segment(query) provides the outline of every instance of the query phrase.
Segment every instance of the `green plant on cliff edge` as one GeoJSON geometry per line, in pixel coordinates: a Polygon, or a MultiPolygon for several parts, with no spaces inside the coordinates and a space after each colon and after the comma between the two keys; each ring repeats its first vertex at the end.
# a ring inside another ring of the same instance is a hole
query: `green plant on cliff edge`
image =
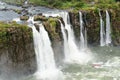
{"type": "Polygon", "coordinates": [[[12,29],[10,28],[20,28],[22,31],[27,32],[28,32],[29,35],[32,36],[31,32],[29,32],[29,27],[25,25],[21,25],[16,23],[17,22],[12,22],[8,23],[4,22],[0,22],[0,43],[2,43],[6,42],[7,38],[7,36],[10,36],[6,33],[8,32],[12,29]]]}

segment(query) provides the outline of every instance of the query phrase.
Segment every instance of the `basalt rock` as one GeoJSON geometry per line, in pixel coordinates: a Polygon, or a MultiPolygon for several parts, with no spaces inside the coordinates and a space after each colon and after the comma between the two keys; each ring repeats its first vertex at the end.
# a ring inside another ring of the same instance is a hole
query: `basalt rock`
{"type": "MultiPolygon", "coordinates": [[[[82,18],[83,16],[83,24],[85,28],[86,26],[87,32],[87,38],[88,44],[93,45],[99,45],[100,43],[100,23],[99,10],[95,9],[92,9],[88,10],[83,10],[81,11],[83,15],[82,18]]],[[[112,40],[112,44],[115,46],[120,46],[120,26],[119,28],[120,22],[120,14],[119,16],[120,10],[118,9],[109,9],[108,11],[110,15],[111,22],[111,26],[112,34],[111,32],[112,40]]],[[[79,15],[79,11],[75,12],[73,11],[71,11],[69,12],[70,16],[70,20],[72,27],[73,27],[75,36],[78,41],[79,41],[80,37],[80,26],[79,15]]],[[[104,21],[104,27],[106,24],[105,25],[106,18],[106,13],[105,11],[107,10],[100,10],[102,15],[102,17],[104,21]]]]}
{"type": "MultiPolygon", "coordinates": [[[[83,22],[84,27],[86,27],[87,31],[88,43],[90,44],[94,44],[98,45],[99,43],[99,38],[100,40],[99,34],[100,36],[99,32],[100,28],[99,25],[100,20],[99,22],[99,16],[97,12],[93,10],[90,10],[86,11],[80,11],[82,12],[83,22]]],[[[75,36],[78,41],[80,40],[80,26],[79,15],[79,11],[77,12],[72,12],[68,13],[70,14],[70,20],[72,27],[73,27],[75,36]]]]}
{"type": "Polygon", "coordinates": [[[35,58],[34,47],[32,37],[32,30],[26,26],[14,24],[9,24],[9,25],[5,23],[2,23],[2,27],[0,24],[0,70],[2,73],[0,74],[5,74],[7,73],[8,75],[15,74],[22,75],[20,74],[27,75],[31,73],[34,73],[36,69],[36,63],[35,58]]]}
{"type": "Polygon", "coordinates": [[[40,15],[39,15],[35,15],[34,17],[34,21],[47,21],[49,19],[44,16],[40,15]]]}
{"type": "Polygon", "coordinates": [[[29,16],[23,15],[24,16],[20,16],[20,20],[27,21],[29,18],[29,16]]]}
{"type": "Polygon", "coordinates": [[[59,20],[56,18],[51,18],[53,17],[50,18],[46,21],[43,22],[44,25],[46,30],[48,31],[50,38],[53,43],[56,42],[60,42],[62,39],[61,26],[59,20]]]}
{"type": "Polygon", "coordinates": [[[116,9],[112,10],[112,8],[109,12],[111,13],[111,26],[112,30],[111,28],[112,31],[111,36],[112,34],[113,45],[120,46],[120,17],[119,13],[120,15],[120,10],[118,9],[116,9]]]}

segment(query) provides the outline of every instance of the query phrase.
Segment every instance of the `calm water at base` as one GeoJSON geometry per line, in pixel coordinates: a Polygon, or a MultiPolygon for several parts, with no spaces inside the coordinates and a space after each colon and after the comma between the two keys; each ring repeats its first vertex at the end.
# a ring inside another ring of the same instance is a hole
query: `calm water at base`
{"type": "MultiPolygon", "coordinates": [[[[92,61],[87,64],[82,65],[78,64],[64,64],[64,67],[63,65],[61,71],[63,72],[64,76],[64,80],[120,80],[120,67],[119,69],[120,65],[120,52],[119,47],[92,47],[91,50],[93,52],[94,58],[92,61]]],[[[25,79],[26,80],[38,80],[33,76],[31,76],[25,79]]]]}

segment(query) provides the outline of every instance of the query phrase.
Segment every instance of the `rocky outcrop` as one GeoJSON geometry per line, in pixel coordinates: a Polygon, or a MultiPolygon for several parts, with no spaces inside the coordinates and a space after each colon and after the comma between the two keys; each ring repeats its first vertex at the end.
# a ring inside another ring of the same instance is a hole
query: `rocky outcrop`
{"type": "Polygon", "coordinates": [[[15,24],[11,23],[7,24],[8,23],[2,23],[2,25],[0,25],[0,70],[1,74],[7,73],[8,75],[15,74],[21,74],[26,75],[32,73],[36,70],[36,63],[34,49],[32,37],[32,30],[26,26],[22,25],[15,24]]]}
{"type": "Polygon", "coordinates": [[[27,21],[29,18],[29,16],[25,15],[21,16],[20,15],[20,20],[27,21]]]}

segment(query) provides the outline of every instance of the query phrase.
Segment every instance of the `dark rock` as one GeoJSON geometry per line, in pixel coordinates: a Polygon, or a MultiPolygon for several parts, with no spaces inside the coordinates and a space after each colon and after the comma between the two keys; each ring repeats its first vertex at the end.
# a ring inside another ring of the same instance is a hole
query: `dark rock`
{"type": "Polygon", "coordinates": [[[39,28],[39,24],[36,23],[34,24],[38,32],[40,31],[39,28]]]}
{"type": "Polygon", "coordinates": [[[37,14],[41,16],[42,16],[42,13],[37,14]]]}
{"type": "Polygon", "coordinates": [[[1,33],[0,35],[0,66],[1,66],[0,71],[2,70],[2,75],[5,72],[7,72],[8,75],[14,74],[21,75],[28,75],[34,73],[36,69],[36,63],[34,49],[33,41],[32,36],[32,30],[30,28],[26,29],[28,28],[17,27],[13,26],[6,29],[1,29],[0,27],[0,29],[5,31],[2,31],[6,33],[1,33]],[[1,63],[3,63],[5,64],[1,64],[1,63]]]}
{"type": "Polygon", "coordinates": [[[20,20],[27,21],[29,18],[29,16],[23,15],[24,16],[20,16],[20,20]]]}
{"type": "Polygon", "coordinates": [[[35,17],[34,15],[34,21],[46,21],[48,19],[44,16],[40,15],[36,15],[35,17]]]}

